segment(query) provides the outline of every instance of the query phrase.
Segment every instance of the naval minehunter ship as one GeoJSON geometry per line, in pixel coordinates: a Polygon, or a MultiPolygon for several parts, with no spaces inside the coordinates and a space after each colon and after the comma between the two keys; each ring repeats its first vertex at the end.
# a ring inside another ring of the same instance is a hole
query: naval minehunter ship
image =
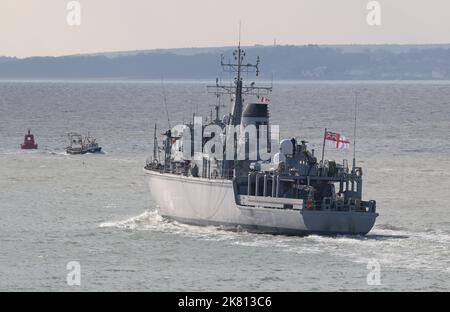
{"type": "Polygon", "coordinates": [[[307,142],[290,139],[273,144],[270,138],[276,137],[275,132],[267,134],[267,148],[273,150],[269,159],[263,160],[258,151],[256,159],[248,159],[248,139],[232,135],[232,141],[224,140],[220,131],[233,127],[242,128],[253,124],[259,131],[264,125],[270,133],[268,103],[263,101],[245,103],[245,97],[252,96],[265,99],[272,87],[258,87],[253,83],[244,85],[243,74],[259,73],[259,56],[255,64],[244,63],[245,53],[240,46],[233,53],[234,61],[225,63],[222,55],[221,65],[225,71],[234,72],[236,76],[232,84],[224,85],[217,80],[215,86],[208,86],[209,90],[218,96],[231,94],[233,102],[231,113],[219,119],[220,102],[215,107],[215,119],[211,118],[207,125],[196,125],[195,121],[185,126],[183,130],[169,129],[164,134],[162,151],[165,156],[160,160],[155,127],[153,155],[143,170],[148,177],[151,194],[158,206],[158,213],[166,219],[194,225],[212,225],[227,229],[243,229],[251,232],[294,235],[321,234],[327,235],[346,234],[367,234],[372,228],[378,215],[375,200],[362,201],[362,169],[354,164],[350,169],[346,160],[340,163],[330,160],[318,160],[313,151],[308,149],[307,142]],[[206,148],[206,143],[202,135],[200,152],[191,151],[195,144],[195,130],[203,132],[212,124],[218,129],[215,133],[224,145],[231,144],[238,150],[244,147],[246,158],[238,159],[236,151],[232,158],[212,156],[211,152],[214,148],[206,148]]]}

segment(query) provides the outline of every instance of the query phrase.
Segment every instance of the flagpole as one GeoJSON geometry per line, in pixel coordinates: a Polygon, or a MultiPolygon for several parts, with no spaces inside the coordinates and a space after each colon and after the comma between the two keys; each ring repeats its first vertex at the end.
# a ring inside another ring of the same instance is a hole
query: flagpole
{"type": "Polygon", "coordinates": [[[323,142],[322,156],[322,160],[321,161],[323,167],[324,156],[325,146],[325,142],[326,138],[327,128],[325,128],[323,142]]]}
{"type": "Polygon", "coordinates": [[[353,150],[353,167],[352,171],[354,172],[356,165],[356,138],[357,120],[357,107],[358,99],[358,95],[355,91],[355,98],[354,117],[354,130],[353,137],[354,135],[353,150]]]}

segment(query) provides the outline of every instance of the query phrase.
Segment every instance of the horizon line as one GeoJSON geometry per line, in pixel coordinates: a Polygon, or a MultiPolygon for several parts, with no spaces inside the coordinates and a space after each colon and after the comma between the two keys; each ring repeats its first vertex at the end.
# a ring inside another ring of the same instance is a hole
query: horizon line
{"type": "MultiPolygon", "coordinates": [[[[0,55],[0,58],[9,58],[21,60],[32,58],[43,58],[50,57],[54,58],[63,57],[88,56],[100,55],[104,54],[125,53],[155,52],[160,51],[200,49],[226,49],[235,48],[235,45],[224,45],[222,46],[201,46],[185,47],[163,48],[134,49],[128,50],[114,50],[90,52],[83,52],[70,54],[50,55],[35,55],[22,57],[6,55],[0,55]]],[[[336,43],[332,44],[328,43],[324,44],[316,43],[294,44],[264,44],[242,45],[243,48],[262,47],[286,47],[323,46],[450,46],[450,42],[446,43],[336,43]]]]}

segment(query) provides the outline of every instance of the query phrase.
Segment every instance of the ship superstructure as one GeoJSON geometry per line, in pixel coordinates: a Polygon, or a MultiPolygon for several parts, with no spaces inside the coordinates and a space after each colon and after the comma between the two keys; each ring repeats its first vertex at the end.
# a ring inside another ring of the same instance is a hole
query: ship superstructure
{"type": "Polygon", "coordinates": [[[240,46],[233,52],[234,62],[225,62],[223,56],[221,63],[224,70],[235,73],[234,81],[230,84],[221,84],[217,78],[215,85],[208,86],[208,90],[219,98],[224,95],[232,96],[233,102],[231,112],[220,118],[220,101],[215,107],[215,117],[204,123],[202,117],[194,116],[191,123],[172,128],[164,132],[162,152],[163,156],[160,160],[155,127],[154,149],[153,156],[144,169],[149,178],[150,190],[158,205],[158,212],[164,217],[184,223],[203,225],[216,225],[232,229],[241,228],[256,232],[287,234],[366,234],[371,230],[377,217],[375,200],[362,200],[362,168],[356,166],[355,159],[350,169],[347,159],[339,163],[332,160],[318,160],[313,149],[309,150],[306,141],[299,141],[294,138],[278,140],[279,131],[269,123],[269,104],[263,100],[272,90],[272,86],[258,87],[254,83],[244,84],[243,74],[259,73],[259,56],[255,64],[245,63],[245,53],[240,46]],[[246,103],[246,99],[254,97],[258,100],[246,103]]]}

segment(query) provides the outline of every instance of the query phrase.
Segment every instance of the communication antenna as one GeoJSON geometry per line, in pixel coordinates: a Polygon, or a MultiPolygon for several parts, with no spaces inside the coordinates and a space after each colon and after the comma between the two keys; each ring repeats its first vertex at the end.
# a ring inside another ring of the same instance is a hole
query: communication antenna
{"type": "Polygon", "coordinates": [[[355,96],[354,111],[354,130],[353,137],[354,135],[353,150],[353,171],[355,170],[356,164],[356,139],[357,121],[357,112],[358,98],[358,94],[359,93],[355,92],[355,96]]]}
{"type": "Polygon", "coordinates": [[[154,131],[153,149],[153,158],[154,162],[156,159],[159,163],[160,159],[159,154],[159,150],[157,138],[157,125],[155,122],[154,131]]]}
{"type": "Polygon", "coordinates": [[[168,125],[169,129],[171,129],[170,120],[168,109],[167,102],[167,98],[165,86],[164,82],[164,78],[162,76],[161,81],[163,95],[163,99],[166,113],[168,125]]]}
{"type": "Polygon", "coordinates": [[[241,29],[242,23],[240,19],[239,24],[239,48],[241,45],[241,29]]]}

